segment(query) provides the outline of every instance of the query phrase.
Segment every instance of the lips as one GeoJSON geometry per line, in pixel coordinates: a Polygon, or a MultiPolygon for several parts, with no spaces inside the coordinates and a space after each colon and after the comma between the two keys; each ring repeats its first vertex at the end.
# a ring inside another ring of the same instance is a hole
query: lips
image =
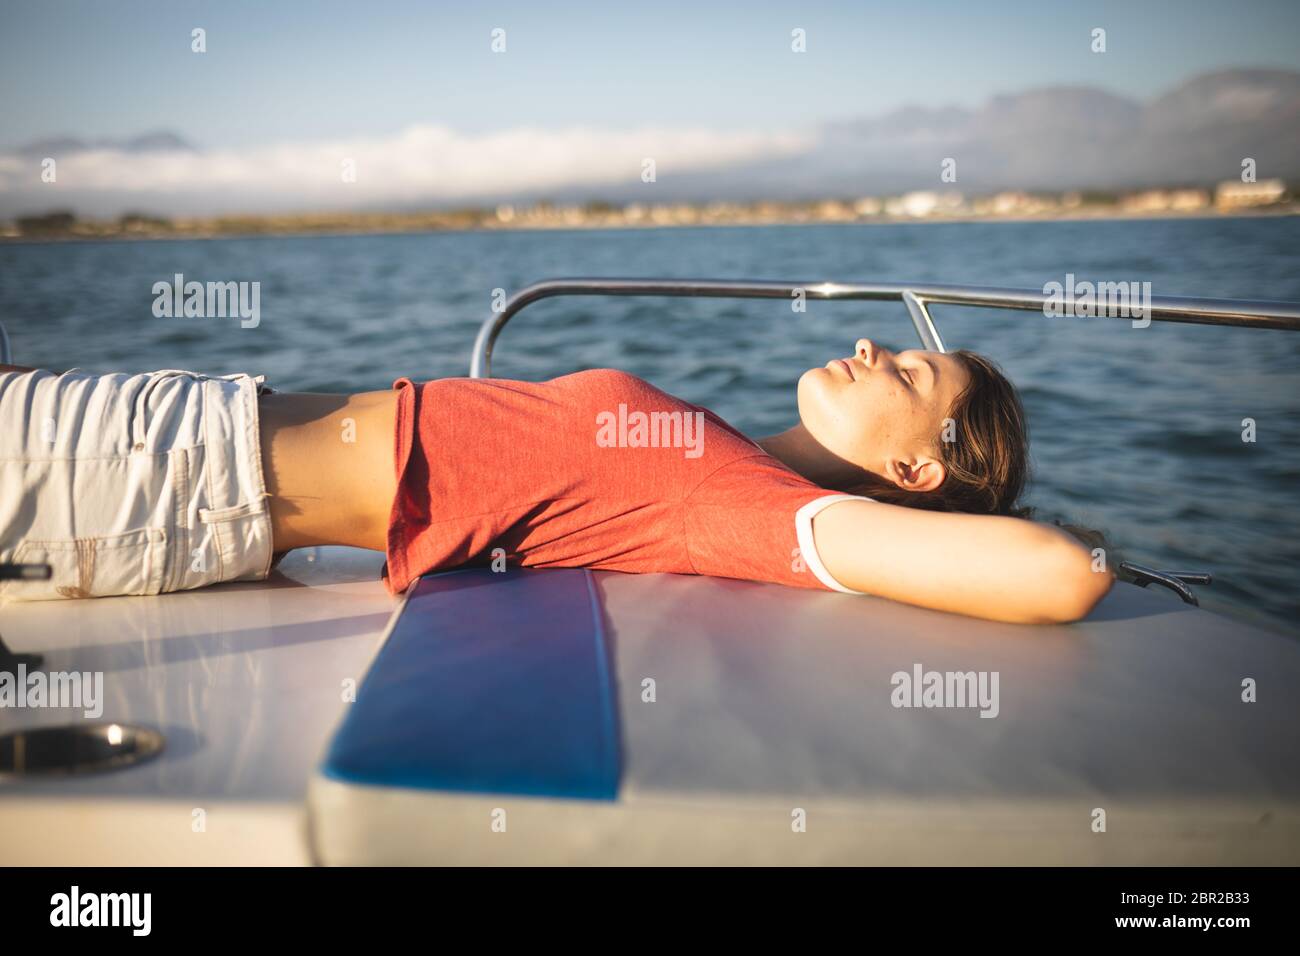
{"type": "Polygon", "coordinates": [[[851,380],[857,380],[850,363],[842,359],[835,359],[829,364],[837,365],[842,368],[851,380]]]}

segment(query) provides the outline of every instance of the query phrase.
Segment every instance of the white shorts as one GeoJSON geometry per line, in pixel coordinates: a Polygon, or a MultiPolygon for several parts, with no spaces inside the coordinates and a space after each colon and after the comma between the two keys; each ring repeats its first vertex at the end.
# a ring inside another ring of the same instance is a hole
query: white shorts
{"type": "Polygon", "coordinates": [[[265,578],[272,562],[272,534],[260,453],[257,398],[263,378],[240,374],[214,378],[176,369],[136,375],[95,375],[75,370],[59,375],[46,371],[0,373],[0,562],[49,564],[53,578],[42,581],[0,581],[0,601],[156,594],[227,581],[265,578]]]}

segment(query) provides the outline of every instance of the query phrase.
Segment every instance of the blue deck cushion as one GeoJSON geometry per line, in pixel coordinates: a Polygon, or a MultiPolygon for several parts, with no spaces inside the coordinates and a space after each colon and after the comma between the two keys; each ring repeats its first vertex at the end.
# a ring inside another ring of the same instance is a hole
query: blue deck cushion
{"type": "Polygon", "coordinates": [[[589,570],[511,570],[500,572],[476,568],[423,577],[416,585],[328,750],[322,773],[331,778],[362,784],[436,790],[612,800],[617,796],[620,768],[614,681],[599,604],[589,570]]]}

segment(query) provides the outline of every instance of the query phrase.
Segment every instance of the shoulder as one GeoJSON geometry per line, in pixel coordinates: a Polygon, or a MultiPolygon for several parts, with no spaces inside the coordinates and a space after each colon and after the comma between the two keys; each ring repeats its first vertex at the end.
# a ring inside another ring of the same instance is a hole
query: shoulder
{"type": "Polygon", "coordinates": [[[609,368],[600,368],[581,371],[550,380],[545,384],[554,391],[590,403],[594,402],[604,407],[616,407],[621,404],[650,411],[655,410],[674,411],[698,410],[696,406],[661,389],[642,378],[621,370],[609,368]]]}
{"type": "Polygon", "coordinates": [[[608,368],[597,368],[577,372],[551,379],[549,383],[555,386],[577,390],[630,394],[656,393],[660,391],[647,381],[632,374],[618,369],[608,368]]]}

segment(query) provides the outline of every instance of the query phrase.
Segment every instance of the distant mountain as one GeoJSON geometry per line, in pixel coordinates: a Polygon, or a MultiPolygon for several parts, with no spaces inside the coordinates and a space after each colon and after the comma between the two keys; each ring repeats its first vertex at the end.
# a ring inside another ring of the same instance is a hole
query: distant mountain
{"type": "Polygon", "coordinates": [[[55,137],[28,143],[12,151],[23,157],[66,156],[96,150],[111,150],[133,154],[152,152],[195,152],[194,147],[176,133],[168,131],[153,131],[123,140],[102,139],[87,141],[68,136],[55,137]]]}
{"type": "Polygon", "coordinates": [[[979,109],[907,107],[878,118],[828,124],[820,128],[816,148],[804,155],[752,163],[723,171],[679,176],[673,186],[687,199],[735,199],[766,196],[796,198],[882,194],[918,189],[950,188],[967,193],[1003,189],[1111,189],[1185,183],[1210,183],[1239,176],[1243,157],[1255,158],[1258,177],[1300,178],[1300,72],[1254,69],[1221,71],[1194,78],[1147,104],[1088,87],[1052,87],[996,97],[979,109]],[[940,182],[941,164],[946,157],[956,160],[957,182],[951,185],[940,182]]]}

